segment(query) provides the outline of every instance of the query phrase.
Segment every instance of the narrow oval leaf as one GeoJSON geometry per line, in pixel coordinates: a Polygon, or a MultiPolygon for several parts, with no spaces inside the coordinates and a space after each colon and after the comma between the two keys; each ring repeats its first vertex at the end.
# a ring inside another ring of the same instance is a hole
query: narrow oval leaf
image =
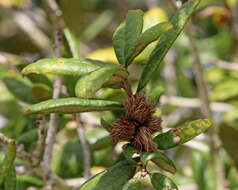
{"type": "Polygon", "coordinates": [[[199,119],[201,120],[197,120],[190,122],[183,127],[170,130],[168,132],[160,134],[154,138],[154,140],[156,143],[159,149],[165,150],[166,149],[172,148],[178,145],[178,144],[182,144],[185,143],[190,140],[202,133],[206,131],[209,127],[213,125],[213,121],[208,119],[199,119]]]}
{"type": "Polygon", "coordinates": [[[46,74],[65,75],[69,75],[80,76],[91,72],[105,66],[111,66],[112,64],[107,63],[95,60],[88,59],[72,58],[49,58],[45,59],[42,59],[25,67],[22,71],[23,75],[26,75],[31,73],[42,74],[46,74]]]}
{"type": "Polygon", "coordinates": [[[15,168],[13,165],[9,172],[7,176],[5,181],[4,186],[6,190],[16,190],[16,173],[15,168]]]}
{"type": "Polygon", "coordinates": [[[17,78],[5,77],[4,76],[3,81],[4,83],[10,92],[18,99],[24,102],[29,103],[36,103],[37,101],[31,90],[31,86],[27,83],[24,82],[24,80],[18,80],[17,78]]]}
{"type": "Polygon", "coordinates": [[[95,143],[91,144],[90,145],[90,151],[94,151],[99,150],[106,148],[107,148],[107,147],[112,145],[112,140],[110,136],[105,136],[107,137],[104,137],[96,141],[95,143]]]}
{"type": "Polygon", "coordinates": [[[200,1],[201,0],[190,0],[183,4],[183,5],[175,14],[172,18],[171,23],[173,25],[173,29],[170,30],[162,35],[156,47],[151,54],[147,63],[144,69],[141,77],[139,83],[138,87],[137,92],[139,92],[143,89],[150,79],[153,73],[158,67],[163,60],[169,49],[182,31],[189,18],[190,18],[200,1]]]}
{"type": "Polygon", "coordinates": [[[126,182],[133,177],[135,172],[136,168],[135,166],[130,164],[128,161],[124,160],[125,161],[121,161],[112,167],[102,172],[91,178],[81,186],[79,190],[121,190],[126,182]]]}
{"type": "Polygon", "coordinates": [[[75,113],[86,112],[97,111],[118,110],[124,109],[121,103],[115,101],[99,100],[95,100],[76,98],[61,98],[59,99],[52,99],[41,102],[30,106],[25,109],[25,113],[28,115],[35,114],[41,114],[58,113],[62,113],[66,114],[75,113]]]}
{"type": "Polygon", "coordinates": [[[131,63],[129,62],[131,57],[134,53],[135,52],[135,48],[134,48],[137,43],[139,37],[142,31],[143,27],[143,18],[144,12],[140,10],[131,10],[129,11],[125,21],[126,25],[125,26],[125,63],[128,65],[131,63]]]}
{"type": "Polygon", "coordinates": [[[129,144],[124,145],[126,146],[124,149],[123,153],[125,157],[128,161],[132,163],[136,163],[136,161],[132,159],[133,155],[136,153],[138,153],[137,149],[136,149],[129,144]]]}
{"type": "Polygon", "coordinates": [[[14,162],[16,155],[16,142],[14,140],[10,140],[12,141],[8,144],[7,149],[6,151],[4,160],[1,166],[0,175],[0,186],[3,185],[4,182],[9,174],[9,172],[11,172],[14,162]]]}
{"type": "Polygon", "coordinates": [[[206,169],[206,159],[205,161],[204,157],[201,152],[195,151],[193,151],[190,159],[190,163],[193,173],[193,177],[196,183],[200,190],[201,189],[205,189],[204,174],[204,173],[206,169]]]}
{"type": "Polygon", "coordinates": [[[165,32],[172,28],[172,25],[168,22],[162,22],[164,23],[160,23],[150,28],[140,35],[136,43],[135,44],[133,53],[130,57],[128,61],[128,64],[132,62],[134,58],[142,52],[145,48],[148,45],[152,42],[156,40],[165,32]]]}
{"type": "Polygon", "coordinates": [[[70,51],[71,51],[73,57],[75,58],[79,58],[80,56],[80,51],[79,42],[74,34],[67,28],[65,28],[64,31],[64,35],[68,43],[70,51]]]}
{"type": "Polygon", "coordinates": [[[129,11],[125,21],[118,27],[113,36],[113,44],[116,55],[120,64],[127,64],[127,62],[133,54],[134,52],[134,46],[135,46],[139,36],[141,34],[143,27],[143,11],[139,10],[132,10],[130,11],[129,11]]]}
{"type": "MultiPolygon", "coordinates": [[[[92,72],[91,73],[80,78],[77,83],[75,89],[75,93],[77,97],[80,97],[89,98],[95,95],[95,94],[103,85],[109,81],[116,72],[120,70],[124,71],[124,68],[120,67],[104,67],[102,68],[92,72]]],[[[120,77],[118,77],[118,81],[114,81],[115,83],[121,81],[120,77]]]]}
{"type": "Polygon", "coordinates": [[[159,167],[164,170],[174,174],[176,171],[176,167],[172,160],[167,157],[164,153],[160,152],[144,152],[141,156],[141,161],[144,165],[148,164],[146,163],[151,160],[153,162],[159,167]]]}
{"type": "Polygon", "coordinates": [[[142,184],[140,180],[141,179],[135,178],[137,179],[132,179],[127,182],[124,186],[122,190],[140,190],[142,185],[142,184]]]}
{"type": "Polygon", "coordinates": [[[150,175],[151,180],[152,184],[155,189],[156,190],[178,190],[178,187],[177,186],[170,178],[159,173],[154,173],[150,175]]]}

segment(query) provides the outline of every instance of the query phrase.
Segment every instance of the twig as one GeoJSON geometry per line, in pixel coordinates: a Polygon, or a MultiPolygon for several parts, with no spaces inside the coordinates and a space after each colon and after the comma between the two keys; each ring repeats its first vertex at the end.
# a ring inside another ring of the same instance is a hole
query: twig
{"type": "MultiPolygon", "coordinates": [[[[168,104],[177,106],[182,107],[194,108],[198,108],[201,107],[202,103],[200,99],[196,98],[188,98],[173,96],[168,96],[162,95],[160,101],[161,104],[168,104]]],[[[210,109],[215,112],[227,112],[232,110],[235,108],[231,105],[226,103],[215,102],[211,102],[210,105],[210,109]]]]}
{"type": "MultiPolygon", "coordinates": [[[[204,116],[211,119],[213,118],[212,112],[209,106],[210,104],[208,94],[208,92],[205,81],[203,77],[204,76],[203,71],[202,64],[199,55],[195,40],[194,40],[192,35],[190,31],[191,31],[191,27],[190,23],[188,23],[186,28],[185,29],[186,35],[188,36],[190,44],[190,51],[193,57],[195,74],[195,79],[197,84],[198,90],[199,95],[202,101],[201,110],[204,116]]],[[[218,128],[214,126],[214,127],[210,128],[209,132],[210,138],[210,144],[212,159],[212,163],[215,169],[215,176],[216,174],[215,181],[217,189],[218,190],[223,190],[224,188],[224,174],[223,165],[220,154],[220,149],[221,143],[218,134],[218,128]]],[[[175,8],[177,9],[177,7],[175,4],[175,8]]]]}
{"type": "Polygon", "coordinates": [[[14,11],[13,14],[13,18],[16,24],[29,36],[32,40],[42,51],[46,53],[49,51],[50,45],[50,41],[48,37],[41,31],[30,17],[28,17],[28,15],[21,11],[14,11]]]}
{"type": "Polygon", "coordinates": [[[222,60],[218,60],[213,62],[211,62],[221,67],[229,70],[238,71],[238,64],[237,63],[233,63],[222,60]]]}
{"type": "Polygon", "coordinates": [[[45,145],[45,134],[46,120],[44,115],[43,115],[41,116],[40,116],[38,132],[38,139],[37,143],[36,148],[33,154],[33,166],[35,167],[39,165],[42,159],[43,153],[44,153],[45,145]]]}
{"type": "MultiPolygon", "coordinates": [[[[57,180],[57,176],[52,173],[51,168],[50,166],[52,157],[53,147],[55,141],[56,135],[58,115],[54,113],[50,114],[49,128],[47,133],[45,150],[43,158],[43,168],[45,184],[45,189],[52,189],[54,185],[55,185],[57,180]]],[[[61,30],[60,17],[59,19],[60,14],[59,13],[61,12],[57,4],[54,0],[45,0],[45,3],[50,11],[50,15],[54,25],[55,25],[55,53],[56,57],[61,57],[61,52],[62,34],[61,30]]],[[[59,97],[61,89],[62,84],[61,83],[61,78],[60,76],[56,76],[54,83],[53,92],[53,99],[55,99],[59,97]]]]}
{"type": "Polygon", "coordinates": [[[76,114],[76,120],[78,125],[77,126],[77,131],[80,138],[81,145],[83,150],[84,160],[84,178],[86,178],[87,179],[91,177],[91,173],[90,158],[90,152],[88,144],[86,139],[85,132],[80,120],[80,114],[76,114]]]}

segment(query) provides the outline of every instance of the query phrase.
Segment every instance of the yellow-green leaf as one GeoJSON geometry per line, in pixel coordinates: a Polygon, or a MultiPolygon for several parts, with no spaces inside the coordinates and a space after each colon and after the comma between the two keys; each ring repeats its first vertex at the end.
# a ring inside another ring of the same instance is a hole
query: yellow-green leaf
{"type": "Polygon", "coordinates": [[[171,21],[172,26],[173,24],[173,29],[170,30],[164,33],[161,37],[156,47],[151,54],[147,63],[144,69],[141,77],[139,83],[138,87],[137,92],[139,92],[144,88],[151,78],[151,77],[158,67],[163,60],[168,51],[173,44],[174,42],[182,31],[189,18],[190,18],[200,1],[201,0],[189,0],[178,10],[172,18],[171,21]]]}
{"type": "Polygon", "coordinates": [[[155,190],[178,190],[178,187],[177,186],[170,178],[159,173],[152,173],[154,174],[150,174],[151,181],[155,190]]]}
{"type": "Polygon", "coordinates": [[[85,112],[96,111],[118,110],[124,109],[121,103],[115,101],[99,100],[95,100],[76,98],[61,98],[59,99],[52,99],[41,102],[37,104],[32,105],[25,108],[25,112],[27,115],[34,114],[39,114],[60,113],[65,113],[65,114],[85,112]]]}
{"type": "Polygon", "coordinates": [[[197,120],[190,122],[183,127],[169,130],[168,132],[162,133],[155,137],[154,140],[156,143],[159,149],[167,149],[172,148],[180,144],[186,143],[188,141],[192,139],[202,133],[206,131],[209,127],[213,125],[213,121],[208,119],[199,119],[201,120],[197,120]]]}
{"type": "Polygon", "coordinates": [[[164,170],[174,174],[176,171],[176,167],[172,160],[167,157],[164,153],[160,152],[146,152],[142,153],[141,157],[141,161],[144,165],[148,164],[146,163],[151,160],[153,162],[159,167],[164,170]]]}
{"type": "Polygon", "coordinates": [[[89,73],[102,67],[109,66],[116,66],[111,64],[95,60],[88,59],[72,58],[45,58],[47,59],[42,59],[25,67],[22,71],[23,75],[26,75],[31,73],[42,74],[46,74],[65,75],[69,75],[80,76],[89,73]]]}
{"type": "Polygon", "coordinates": [[[77,83],[75,89],[75,93],[77,97],[80,97],[89,98],[95,95],[95,94],[99,89],[103,87],[103,85],[109,84],[111,85],[122,81],[124,79],[120,76],[125,73],[127,74],[126,70],[122,67],[117,66],[113,67],[104,67],[90,73],[80,78],[77,83]],[[115,78],[113,80],[112,78],[114,74],[115,76],[115,78]],[[112,80],[110,81],[111,78],[112,80]]]}

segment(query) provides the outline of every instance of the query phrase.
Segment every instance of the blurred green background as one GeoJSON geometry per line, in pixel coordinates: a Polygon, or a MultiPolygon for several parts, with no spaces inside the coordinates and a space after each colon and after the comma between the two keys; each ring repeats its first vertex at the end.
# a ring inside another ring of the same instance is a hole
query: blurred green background
{"type": "MultiPolygon", "coordinates": [[[[43,1],[39,0],[0,0],[0,131],[10,138],[16,139],[30,152],[34,150],[37,140],[37,131],[36,116],[24,116],[23,108],[26,104],[31,104],[52,98],[52,85],[54,77],[33,74],[23,78],[20,72],[26,65],[41,58],[52,56],[54,48],[54,29],[43,1]]],[[[219,135],[222,142],[221,148],[225,175],[226,189],[238,190],[238,182],[238,66],[238,0],[203,0],[193,18],[192,33],[197,45],[199,54],[204,70],[204,76],[209,92],[209,97],[214,118],[219,129],[219,135]]],[[[168,1],[158,0],[58,0],[62,12],[57,12],[62,16],[65,26],[75,35],[80,46],[80,52],[82,56],[113,63],[117,62],[112,45],[112,34],[125,17],[129,9],[141,9],[145,12],[144,25],[148,27],[171,18],[174,12],[168,1]]],[[[160,99],[158,113],[163,119],[163,126],[165,131],[169,128],[178,127],[188,121],[201,118],[200,106],[195,79],[192,53],[188,50],[191,46],[186,35],[182,33],[166,57],[164,63],[152,78],[157,82],[151,88],[157,87],[163,94],[160,99]]],[[[178,172],[172,177],[182,190],[214,190],[214,168],[212,168],[209,146],[209,138],[207,134],[203,134],[186,144],[167,152],[169,156],[177,163],[178,172]]],[[[76,123],[71,115],[60,115],[56,144],[54,148],[52,167],[57,175],[67,180],[70,184],[75,183],[73,179],[83,177],[83,157],[80,143],[76,130],[76,123]]],[[[100,127],[100,119],[102,115],[109,121],[113,120],[116,114],[106,113],[87,113],[81,114],[81,119],[87,133],[87,139],[91,147],[91,160],[92,172],[95,174],[112,165],[122,158],[120,145],[113,145],[109,142],[97,147],[108,135],[107,131],[100,127]]],[[[32,172],[22,160],[17,159],[15,163],[18,183],[17,190],[42,189],[42,176],[32,172]]],[[[135,59],[136,63],[129,67],[129,71],[131,71],[130,80],[135,86],[148,57],[156,43],[152,43],[135,59]]],[[[65,88],[71,96],[75,96],[72,87],[72,78],[63,78],[65,88]]],[[[153,189],[146,178],[141,189],[153,189]]],[[[64,57],[70,57],[66,46],[62,49],[64,57]]],[[[0,162],[2,161],[5,149],[0,146],[0,162]]],[[[122,93],[118,92],[112,99],[120,99],[122,93]]],[[[108,97],[105,90],[101,96],[108,97]]],[[[156,170],[155,166],[151,164],[151,169],[156,170]]],[[[68,93],[62,92],[62,98],[68,93]]]]}

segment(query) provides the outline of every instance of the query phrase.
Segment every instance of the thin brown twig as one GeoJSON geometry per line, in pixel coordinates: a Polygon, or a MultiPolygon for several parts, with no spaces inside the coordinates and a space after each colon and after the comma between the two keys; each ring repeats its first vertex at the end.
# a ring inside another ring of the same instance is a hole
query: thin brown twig
{"type": "Polygon", "coordinates": [[[84,178],[88,179],[91,177],[91,173],[90,156],[90,152],[88,144],[86,138],[85,131],[80,119],[80,114],[76,114],[77,127],[77,131],[79,136],[82,148],[84,157],[84,178]]]}
{"type": "Polygon", "coordinates": [[[211,62],[221,67],[229,70],[238,71],[238,64],[236,63],[234,63],[222,60],[218,60],[213,62],[211,62]]]}
{"type": "Polygon", "coordinates": [[[38,166],[40,163],[42,159],[45,147],[45,134],[46,120],[44,115],[41,115],[39,121],[38,135],[38,139],[37,143],[36,148],[33,154],[33,163],[32,163],[34,167],[38,166]]]}
{"type": "MultiPolygon", "coordinates": [[[[56,182],[57,178],[52,172],[50,166],[52,157],[53,147],[55,141],[58,122],[58,114],[52,113],[50,116],[49,126],[46,138],[46,143],[45,150],[43,158],[43,168],[45,184],[45,189],[52,189],[56,182]]],[[[49,13],[51,17],[52,21],[55,26],[55,53],[56,57],[61,57],[61,50],[62,36],[60,20],[59,15],[60,17],[60,10],[57,4],[54,0],[45,0],[45,3],[48,9],[49,9],[49,13]]],[[[62,84],[61,83],[61,78],[60,76],[56,76],[54,83],[53,90],[53,99],[55,99],[59,97],[61,89],[62,84]]]]}

